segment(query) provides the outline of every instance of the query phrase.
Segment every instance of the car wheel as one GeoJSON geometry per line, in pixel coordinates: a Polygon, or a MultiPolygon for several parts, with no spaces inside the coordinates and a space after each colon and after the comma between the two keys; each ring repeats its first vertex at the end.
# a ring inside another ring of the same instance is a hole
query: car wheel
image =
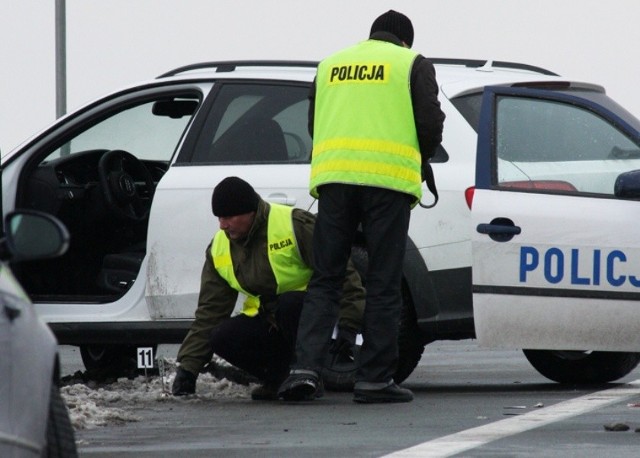
{"type": "MultiPolygon", "coordinates": [[[[80,347],[80,352],[83,363],[85,367],[88,371],[104,373],[104,375],[125,375],[133,371],[137,371],[137,346],[117,345],[85,345],[80,347]]],[[[157,345],[139,345],[142,347],[151,347],[155,356],[157,345]]]]}
{"type": "Polygon", "coordinates": [[[71,423],[68,411],[60,394],[59,388],[52,382],[51,389],[46,438],[46,453],[42,455],[48,458],[69,458],[78,457],[77,452],[74,433],[71,423]]]}
{"type": "Polygon", "coordinates": [[[614,381],[630,373],[640,363],[640,353],[614,352],[561,351],[557,350],[523,350],[526,358],[539,373],[553,381],[565,384],[578,384],[605,383],[614,381]]]}
{"type": "Polygon", "coordinates": [[[356,345],[354,349],[354,354],[353,358],[339,355],[329,354],[324,368],[322,374],[323,381],[325,388],[332,391],[345,392],[353,390],[355,382],[355,377],[357,356],[360,349],[360,345],[356,345]]]}

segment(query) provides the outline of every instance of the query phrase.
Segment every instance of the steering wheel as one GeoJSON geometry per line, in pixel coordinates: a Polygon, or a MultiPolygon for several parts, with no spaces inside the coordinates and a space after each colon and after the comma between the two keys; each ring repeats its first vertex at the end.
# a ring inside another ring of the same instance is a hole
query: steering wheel
{"type": "Polygon", "coordinates": [[[155,186],[152,176],[146,166],[132,154],[123,150],[111,150],[101,156],[98,166],[98,170],[100,181],[100,186],[108,208],[118,217],[136,222],[144,221],[149,216],[152,198],[155,186]],[[142,177],[149,192],[148,202],[145,202],[139,193],[133,176],[142,177]]]}

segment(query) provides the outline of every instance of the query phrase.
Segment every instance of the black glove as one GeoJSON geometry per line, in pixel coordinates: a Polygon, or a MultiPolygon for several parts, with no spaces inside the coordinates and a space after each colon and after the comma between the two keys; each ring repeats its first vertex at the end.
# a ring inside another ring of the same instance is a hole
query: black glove
{"type": "Polygon", "coordinates": [[[332,343],[330,348],[330,352],[337,357],[345,358],[349,360],[353,361],[354,357],[354,349],[356,341],[357,333],[355,329],[344,327],[339,327],[336,338],[332,343]]]}
{"type": "Polygon", "coordinates": [[[178,368],[176,374],[173,384],[172,389],[172,394],[175,396],[180,396],[184,395],[195,394],[195,389],[197,376],[190,372],[181,368],[178,368]]]}
{"type": "Polygon", "coordinates": [[[268,322],[273,329],[278,330],[278,326],[276,318],[276,314],[278,306],[278,295],[261,295],[260,298],[260,305],[258,311],[259,316],[268,322]]]}

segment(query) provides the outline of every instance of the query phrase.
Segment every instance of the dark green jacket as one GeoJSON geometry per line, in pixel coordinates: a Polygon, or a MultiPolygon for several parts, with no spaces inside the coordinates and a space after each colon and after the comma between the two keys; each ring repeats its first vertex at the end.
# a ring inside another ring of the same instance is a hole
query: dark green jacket
{"type": "MultiPolygon", "coordinates": [[[[206,257],[202,271],[200,292],[194,321],[178,352],[177,360],[184,369],[197,375],[205,364],[211,360],[212,354],[209,344],[209,336],[213,328],[230,317],[235,307],[238,294],[216,271],[211,255],[210,244],[205,251],[206,257]]],[[[276,282],[267,255],[267,222],[270,205],[262,200],[259,205],[255,220],[247,238],[241,241],[231,241],[231,255],[237,280],[247,292],[264,297],[274,296],[276,292],[276,282]]],[[[350,262],[344,286],[344,294],[341,305],[339,325],[360,330],[364,304],[364,290],[359,276],[350,262]]],[[[312,240],[315,216],[303,209],[294,209],[293,214],[294,231],[302,258],[308,265],[312,266],[312,240]]]]}

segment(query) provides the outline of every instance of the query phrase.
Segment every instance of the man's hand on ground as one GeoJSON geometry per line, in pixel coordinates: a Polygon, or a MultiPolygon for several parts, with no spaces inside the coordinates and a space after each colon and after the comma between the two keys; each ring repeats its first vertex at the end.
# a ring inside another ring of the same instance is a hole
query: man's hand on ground
{"type": "Polygon", "coordinates": [[[195,394],[195,389],[197,376],[188,371],[178,367],[175,379],[172,388],[172,394],[175,396],[180,396],[184,395],[195,394]]]}

